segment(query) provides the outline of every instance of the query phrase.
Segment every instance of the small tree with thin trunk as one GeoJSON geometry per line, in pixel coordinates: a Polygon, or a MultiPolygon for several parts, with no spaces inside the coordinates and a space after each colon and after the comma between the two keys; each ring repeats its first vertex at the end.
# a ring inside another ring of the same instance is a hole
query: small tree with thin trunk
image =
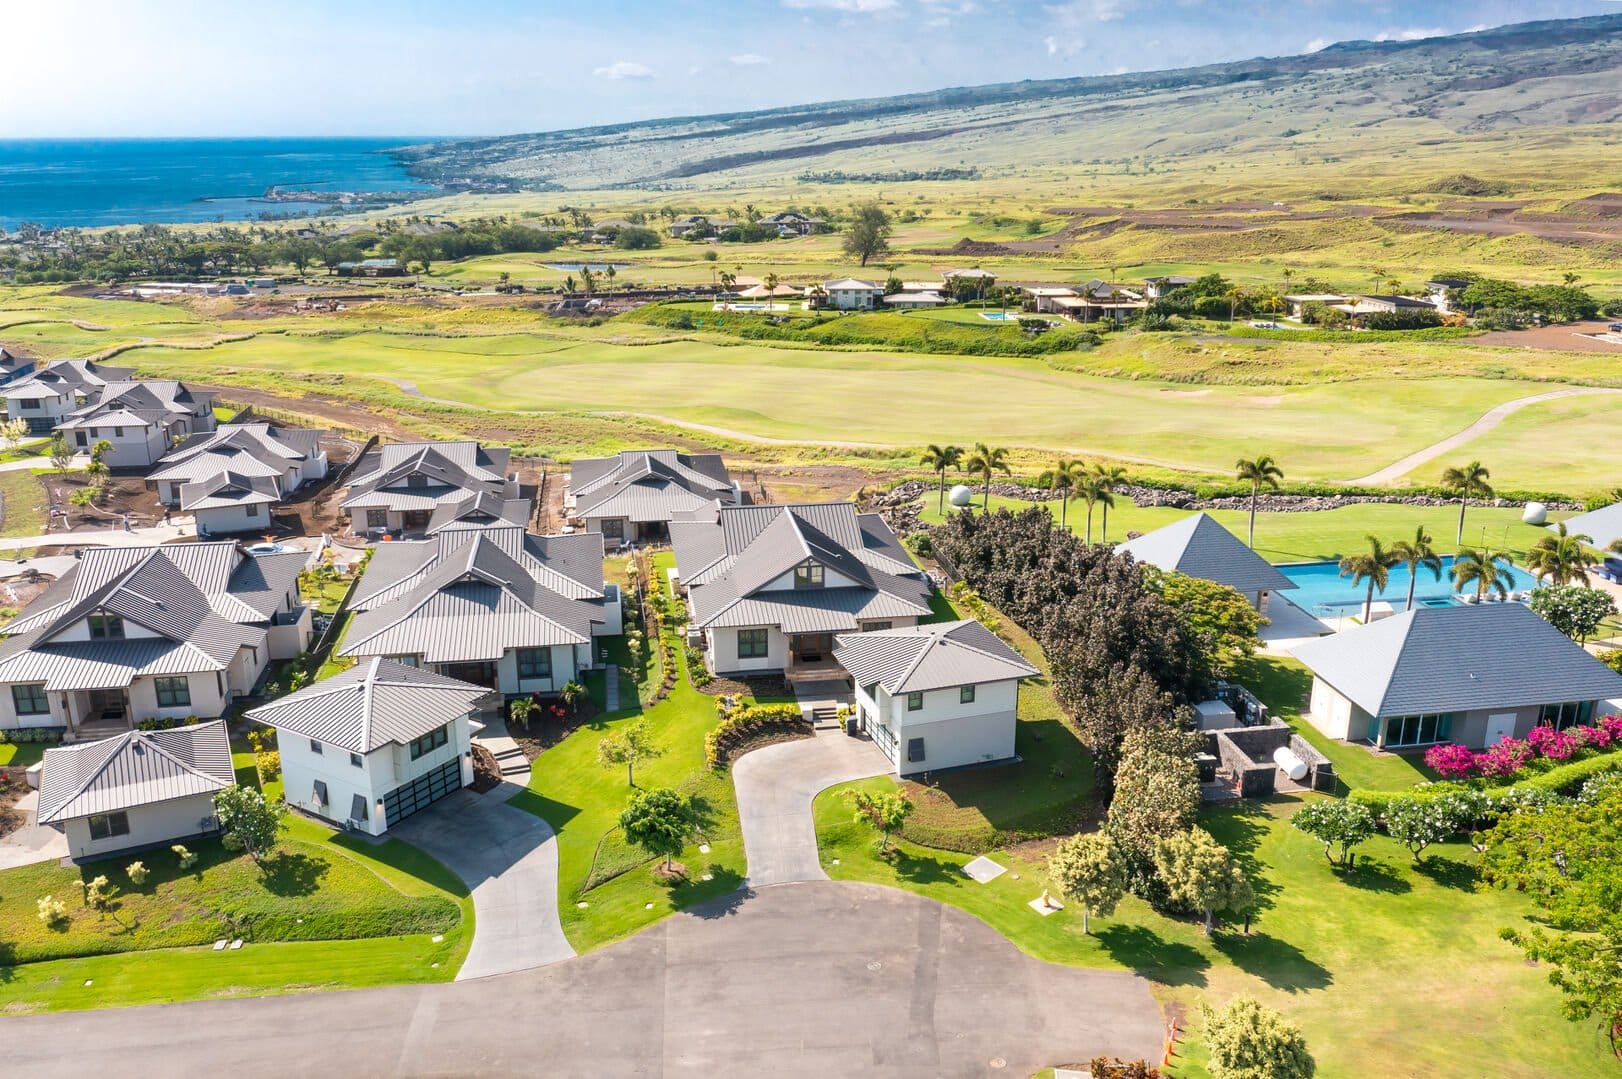
{"type": "Polygon", "coordinates": [[[664,750],[653,742],[648,726],[644,721],[636,721],[602,739],[598,748],[598,763],[605,768],[626,766],[628,785],[634,787],[634,769],[637,764],[661,756],[664,750]]]}
{"type": "Polygon", "coordinates": [[[59,432],[52,435],[49,445],[49,455],[52,466],[58,471],[66,471],[72,462],[74,454],[65,437],[59,432]]]}
{"type": "Polygon", "coordinates": [[[1295,813],[1290,820],[1295,827],[1323,843],[1325,857],[1334,865],[1349,867],[1354,863],[1353,849],[1376,833],[1376,821],[1372,812],[1360,803],[1334,799],[1312,802],[1295,813]],[[1338,860],[1334,852],[1339,847],[1338,860]]]}
{"type": "Polygon", "coordinates": [[[1230,851],[1203,829],[1195,827],[1185,832],[1156,840],[1154,856],[1156,872],[1165,885],[1172,900],[1203,912],[1205,934],[1210,935],[1216,910],[1241,910],[1255,901],[1255,893],[1230,851]]]}
{"type": "Polygon", "coordinates": [[[1440,483],[1445,489],[1458,492],[1460,499],[1460,512],[1455,543],[1461,544],[1467,506],[1471,497],[1484,499],[1493,497],[1494,491],[1489,482],[1490,472],[1478,459],[1462,466],[1450,467],[1444,470],[1440,483]]]}
{"type": "Polygon", "coordinates": [[[914,810],[914,804],[900,791],[874,793],[858,789],[845,792],[846,796],[853,806],[855,822],[868,824],[882,835],[878,849],[882,853],[887,851],[891,834],[901,827],[914,810]]]}
{"type": "Polygon", "coordinates": [[[1274,490],[1278,489],[1283,476],[1282,470],[1270,455],[1261,455],[1253,459],[1240,459],[1236,465],[1236,478],[1251,485],[1251,492],[1249,502],[1248,545],[1254,549],[1254,529],[1257,504],[1261,487],[1265,485],[1274,490]]]}
{"type": "Polygon", "coordinates": [[[691,804],[686,796],[667,787],[634,793],[619,819],[619,824],[627,840],[654,856],[664,856],[663,869],[671,871],[673,858],[682,851],[695,829],[691,804]]]}
{"type": "Polygon", "coordinates": [[[1281,1015],[1248,997],[1238,997],[1219,1010],[1203,1004],[1201,1012],[1206,1027],[1205,1042],[1209,1057],[1208,1069],[1214,1079],[1313,1079],[1315,1063],[1299,1030],[1285,1021],[1281,1015]]]}
{"type": "Polygon", "coordinates": [[[1126,890],[1127,882],[1124,868],[1112,840],[1104,832],[1073,836],[1060,842],[1047,862],[1048,879],[1062,896],[1081,907],[1084,934],[1090,933],[1090,915],[1094,912],[1106,918],[1113,913],[1126,890]]]}
{"type": "Polygon", "coordinates": [[[268,802],[259,790],[234,784],[218,792],[214,797],[215,810],[223,835],[224,846],[230,850],[245,850],[256,863],[275,845],[279,833],[287,827],[284,808],[280,803],[268,802]]]}

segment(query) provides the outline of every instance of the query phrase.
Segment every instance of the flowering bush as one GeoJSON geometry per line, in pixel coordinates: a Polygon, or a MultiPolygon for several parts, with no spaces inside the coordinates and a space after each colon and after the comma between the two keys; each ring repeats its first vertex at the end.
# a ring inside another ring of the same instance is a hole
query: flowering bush
{"type": "Polygon", "coordinates": [[[1476,776],[1488,778],[1506,778],[1515,776],[1539,759],[1557,763],[1570,761],[1585,749],[1603,751],[1622,747],[1622,715],[1609,715],[1601,718],[1592,725],[1572,727],[1559,731],[1547,726],[1535,727],[1523,741],[1508,736],[1484,752],[1474,753],[1462,746],[1451,744],[1439,744],[1426,750],[1425,763],[1446,779],[1464,779],[1476,776]]]}
{"type": "Polygon", "coordinates": [[[1445,778],[1452,779],[1465,778],[1475,774],[1476,764],[1476,754],[1464,746],[1449,743],[1432,746],[1426,751],[1424,759],[1427,765],[1445,778]]]}
{"type": "Polygon", "coordinates": [[[1507,777],[1513,775],[1535,760],[1536,752],[1530,743],[1507,736],[1498,743],[1476,757],[1477,770],[1480,775],[1491,777],[1507,777]]]}

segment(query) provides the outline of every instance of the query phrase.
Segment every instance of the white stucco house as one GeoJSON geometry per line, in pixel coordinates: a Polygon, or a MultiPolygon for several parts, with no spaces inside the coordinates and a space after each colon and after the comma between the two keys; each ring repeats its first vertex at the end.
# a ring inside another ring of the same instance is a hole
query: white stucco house
{"type": "Polygon", "coordinates": [[[598,663],[594,639],[623,631],[619,587],[604,583],[602,539],[593,532],[544,537],[526,534],[521,527],[491,526],[450,526],[426,540],[379,544],[351,597],[350,608],[356,612],[339,645],[339,654],[364,659],[383,657],[514,696],[555,693],[598,663]]]}
{"type": "Polygon", "coordinates": [[[622,452],[611,458],[580,458],[571,464],[570,479],[564,494],[564,510],[587,531],[600,533],[606,546],[667,541],[670,521],[713,504],[736,505],[744,499],[720,454],[688,454],[673,450],[636,450],[622,452]]]}
{"type": "MultiPolygon", "coordinates": [[[[470,504],[469,496],[483,496],[495,503],[524,502],[516,476],[508,474],[510,450],[504,447],[485,448],[473,440],[387,444],[361,464],[350,481],[342,506],[351,516],[351,531],[361,535],[424,533],[436,523],[444,523],[443,511],[446,506],[465,507],[470,504]]],[[[520,512],[499,511],[501,516],[527,520],[529,507],[525,503],[520,512]]]]}
{"type": "Polygon", "coordinates": [[[31,435],[48,435],[66,418],[111,383],[128,380],[134,369],[109,367],[89,360],[60,360],[35,371],[29,376],[7,383],[2,391],[8,420],[24,419],[31,435]]]}
{"type": "Polygon", "coordinates": [[[716,674],[781,672],[789,676],[840,673],[834,654],[834,634],[911,626],[930,614],[931,585],[878,514],[860,514],[850,502],[795,505],[721,506],[702,511],[693,520],[672,522],[671,533],[681,586],[687,590],[692,629],[702,634],[706,662],[716,674]]]}
{"type": "Polygon", "coordinates": [[[852,278],[824,282],[822,287],[826,298],[824,306],[838,310],[873,310],[881,304],[885,292],[883,284],[852,278]]]}
{"type": "Polygon", "coordinates": [[[482,703],[494,703],[490,689],[373,656],[352,668],[247,713],[250,720],[276,729],[286,802],[346,829],[375,835],[474,780],[470,737],[484,725],[476,719],[482,703]]]}
{"type": "Polygon", "coordinates": [[[46,749],[42,760],[37,821],[60,829],[66,837],[70,858],[86,860],[212,835],[219,829],[213,802],[214,794],[236,783],[225,722],[219,720],[161,731],[130,731],[112,737],[46,749]]]}
{"type": "Polygon", "coordinates": [[[321,449],[319,431],[284,427],[266,422],[228,423],[214,431],[190,437],[164,456],[146,478],[147,485],[155,489],[161,502],[194,516],[200,535],[265,531],[273,507],[306,483],[326,477],[328,470],[327,454],[321,449]]]}
{"type": "Polygon", "coordinates": [[[834,657],[852,677],[859,723],[892,762],[899,777],[1014,759],[1019,682],[1040,673],[1036,668],[977,621],[963,620],[837,636],[834,657]]]}
{"type": "Polygon", "coordinates": [[[72,567],[1,631],[7,636],[0,644],[0,728],[58,727],[69,740],[129,730],[144,718],[220,717],[237,697],[251,693],[270,660],[291,658],[309,645],[312,615],[299,596],[298,576],[308,557],[303,551],[250,556],[231,542],[200,542],[160,547],[86,548],[72,567]]]}
{"type": "Polygon", "coordinates": [[[177,380],[117,381],[103,387],[56,426],[76,452],[89,453],[99,441],[107,441],[112,447],[101,460],[111,468],[148,468],[166,454],[177,441],[196,433],[213,431],[217,423],[213,411],[213,394],[195,391],[177,380]]]}

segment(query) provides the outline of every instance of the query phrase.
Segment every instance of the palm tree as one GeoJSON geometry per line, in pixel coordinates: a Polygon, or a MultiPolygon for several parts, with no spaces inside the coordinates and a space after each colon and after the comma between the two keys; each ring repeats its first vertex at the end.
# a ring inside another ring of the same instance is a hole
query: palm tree
{"type": "Polygon", "coordinates": [[[1509,567],[1510,561],[1508,555],[1487,549],[1461,548],[1452,564],[1455,587],[1462,591],[1465,585],[1474,583],[1477,599],[1484,599],[1490,591],[1495,591],[1501,596],[1506,595],[1514,579],[1509,567]]]}
{"type": "Polygon", "coordinates": [[[1473,496],[1484,498],[1493,497],[1494,491],[1488,481],[1491,472],[1476,459],[1461,467],[1448,467],[1440,478],[1443,488],[1460,493],[1461,503],[1456,543],[1462,544],[1462,535],[1468,501],[1473,496]]]}
{"type": "Polygon", "coordinates": [[[575,289],[575,277],[571,274],[566,276],[564,283],[565,290],[571,296],[575,289]]]}
{"type": "Polygon", "coordinates": [[[1087,512],[1085,542],[1090,546],[1092,542],[1091,537],[1091,530],[1094,507],[1098,502],[1103,501],[1113,504],[1113,495],[1104,489],[1097,475],[1087,473],[1078,478],[1075,485],[1075,493],[1086,502],[1087,512]]]}
{"type": "Polygon", "coordinates": [[[1101,530],[1101,542],[1107,542],[1108,522],[1108,511],[1114,504],[1114,494],[1128,482],[1126,472],[1121,466],[1098,463],[1093,466],[1092,475],[1097,480],[1100,494],[1097,500],[1104,508],[1101,530]]]}
{"type": "Polygon", "coordinates": [[[1587,534],[1569,534],[1565,523],[1558,523],[1554,534],[1548,534],[1539,539],[1527,552],[1527,565],[1540,581],[1546,577],[1555,585],[1561,586],[1574,582],[1590,585],[1586,567],[1589,560],[1583,549],[1583,544],[1593,545],[1593,538],[1587,534]]]}
{"type": "Polygon", "coordinates": [[[728,292],[732,292],[736,283],[736,275],[730,272],[724,270],[719,273],[719,280],[723,291],[728,292]]]}
{"type": "Polygon", "coordinates": [[[1371,534],[1365,536],[1369,545],[1368,550],[1361,554],[1344,557],[1339,562],[1340,577],[1352,576],[1354,587],[1366,579],[1368,587],[1363,613],[1363,622],[1368,625],[1371,620],[1372,602],[1376,589],[1383,591],[1388,581],[1389,570],[1400,561],[1396,554],[1386,549],[1378,537],[1371,534]]]}
{"type": "Polygon", "coordinates": [[[1397,564],[1406,564],[1410,577],[1405,610],[1413,610],[1417,580],[1417,573],[1420,567],[1429,568],[1432,572],[1435,580],[1440,580],[1443,569],[1442,559],[1431,545],[1432,537],[1426,531],[1423,525],[1418,525],[1413,540],[1400,540],[1391,545],[1390,552],[1397,564]]]}
{"type": "Polygon", "coordinates": [[[1037,479],[1038,486],[1046,487],[1049,491],[1060,495],[1061,507],[1061,528],[1067,528],[1067,506],[1085,469],[1084,462],[1059,458],[1051,469],[1043,472],[1037,479]]]}
{"type": "Polygon", "coordinates": [[[1240,459],[1236,464],[1236,478],[1244,482],[1249,482],[1252,487],[1249,510],[1248,545],[1254,549],[1254,527],[1257,503],[1260,489],[1264,484],[1277,491],[1284,474],[1281,469],[1270,455],[1263,454],[1252,460],[1240,459]]]}
{"type": "Polygon", "coordinates": [[[994,472],[998,471],[1011,476],[1011,470],[1007,462],[1007,449],[1002,447],[992,448],[983,442],[978,442],[962,467],[964,471],[976,475],[982,480],[984,487],[983,511],[989,512],[989,491],[994,472]]]}
{"type": "Polygon", "coordinates": [[[947,469],[962,466],[963,450],[955,445],[942,446],[930,444],[920,459],[920,464],[939,474],[939,499],[938,512],[944,514],[945,476],[947,469]]]}
{"type": "Polygon", "coordinates": [[[780,279],[774,270],[766,274],[763,280],[763,283],[768,293],[768,300],[775,295],[780,279]]]}

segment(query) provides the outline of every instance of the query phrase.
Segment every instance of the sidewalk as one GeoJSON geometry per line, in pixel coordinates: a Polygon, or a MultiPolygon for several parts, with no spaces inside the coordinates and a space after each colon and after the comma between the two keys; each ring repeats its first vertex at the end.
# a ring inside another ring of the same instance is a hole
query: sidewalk
{"type": "Polygon", "coordinates": [[[191,518],[185,516],[170,524],[134,527],[127,531],[121,528],[74,532],[66,531],[19,537],[0,537],[0,551],[24,550],[45,546],[156,546],[183,536],[192,535],[191,518]]]}

